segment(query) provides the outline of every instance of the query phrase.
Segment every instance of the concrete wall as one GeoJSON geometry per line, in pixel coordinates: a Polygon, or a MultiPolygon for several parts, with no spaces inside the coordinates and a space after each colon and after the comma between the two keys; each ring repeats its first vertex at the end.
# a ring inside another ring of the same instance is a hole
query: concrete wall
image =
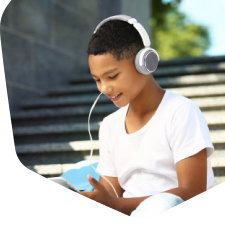
{"type": "Polygon", "coordinates": [[[150,33],[150,28],[149,24],[150,14],[150,0],[102,0],[100,1],[99,14],[99,19],[100,21],[106,18],[107,17],[112,16],[118,14],[123,14],[131,16],[137,19],[144,27],[148,33],[149,35],[150,33]]]}
{"type": "Polygon", "coordinates": [[[1,22],[1,36],[4,66],[5,70],[10,110],[17,110],[21,101],[45,96],[44,95],[46,90],[62,85],[66,85],[69,77],[74,76],[78,76],[78,70],[87,69],[86,48],[94,27],[98,21],[98,0],[87,1],[79,0],[60,0],[56,1],[50,0],[12,0],[4,12],[1,22]]]}
{"type": "Polygon", "coordinates": [[[149,0],[143,0],[139,1],[133,0],[38,0],[12,0],[6,9],[2,17],[0,30],[3,54],[4,67],[5,71],[10,111],[18,110],[21,102],[27,100],[38,98],[43,98],[47,90],[61,86],[66,86],[69,78],[73,76],[82,76],[82,72],[88,70],[87,57],[86,53],[87,45],[94,30],[98,23],[105,18],[117,14],[125,14],[133,16],[141,22],[145,28],[149,31],[148,20],[149,22],[149,0]]]}

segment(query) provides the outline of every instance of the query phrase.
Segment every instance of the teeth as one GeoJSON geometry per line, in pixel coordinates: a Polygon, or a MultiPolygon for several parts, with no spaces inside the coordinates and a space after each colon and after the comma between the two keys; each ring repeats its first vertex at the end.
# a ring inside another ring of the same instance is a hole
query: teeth
{"type": "Polygon", "coordinates": [[[120,96],[120,93],[118,94],[117,95],[112,97],[112,98],[116,98],[119,94],[120,96]]]}

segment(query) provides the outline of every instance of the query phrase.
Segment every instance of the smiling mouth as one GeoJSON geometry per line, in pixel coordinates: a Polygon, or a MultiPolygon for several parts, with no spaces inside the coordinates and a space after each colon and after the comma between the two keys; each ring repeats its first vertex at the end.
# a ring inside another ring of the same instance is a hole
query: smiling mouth
{"type": "Polygon", "coordinates": [[[118,101],[122,93],[120,93],[116,95],[112,97],[109,98],[113,101],[113,102],[118,101]]]}
{"type": "Polygon", "coordinates": [[[120,95],[122,93],[120,93],[116,95],[112,97],[111,98],[113,99],[120,95]]]}

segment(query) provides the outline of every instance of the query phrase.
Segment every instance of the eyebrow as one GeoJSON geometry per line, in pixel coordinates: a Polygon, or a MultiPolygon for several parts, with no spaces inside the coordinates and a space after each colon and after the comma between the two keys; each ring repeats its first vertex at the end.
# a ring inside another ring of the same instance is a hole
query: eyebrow
{"type": "MultiPolygon", "coordinates": [[[[111,69],[103,73],[103,76],[113,72],[117,70],[118,70],[118,68],[115,68],[111,69]]],[[[92,75],[94,77],[98,77],[96,75],[92,75]]]]}

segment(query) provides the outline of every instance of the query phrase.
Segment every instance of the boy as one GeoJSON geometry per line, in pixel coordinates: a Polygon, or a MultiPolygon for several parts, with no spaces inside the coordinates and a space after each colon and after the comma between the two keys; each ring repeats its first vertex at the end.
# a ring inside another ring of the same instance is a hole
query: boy
{"type": "Polygon", "coordinates": [[[98,182],[88,174],[88,181],[94,188],[94,192],[80,192],[80,194],[128,215],[144,218],[160,213],[205,191],[213,182],[213,174],[210,162],[206,160],[212,153],[214,149],[210,139],[207,124],[198,107],[193,101],[165,90],[158,86],[151,73],[146,75],[137,71],[134,63],[136,54],[144,47],[142,38],[132,24],[119,20],[113,20],[105,23],[94,33],[89,43],[87,52],[90,71],[97,85],[98,90],[110,98],[116,106],[121,108],[104,119],[99,129],[100,154],[100,161],[97,168],[113,185],[119,197],[116,197],[115,193],[109,183],[101,177],[98,182]]]}

